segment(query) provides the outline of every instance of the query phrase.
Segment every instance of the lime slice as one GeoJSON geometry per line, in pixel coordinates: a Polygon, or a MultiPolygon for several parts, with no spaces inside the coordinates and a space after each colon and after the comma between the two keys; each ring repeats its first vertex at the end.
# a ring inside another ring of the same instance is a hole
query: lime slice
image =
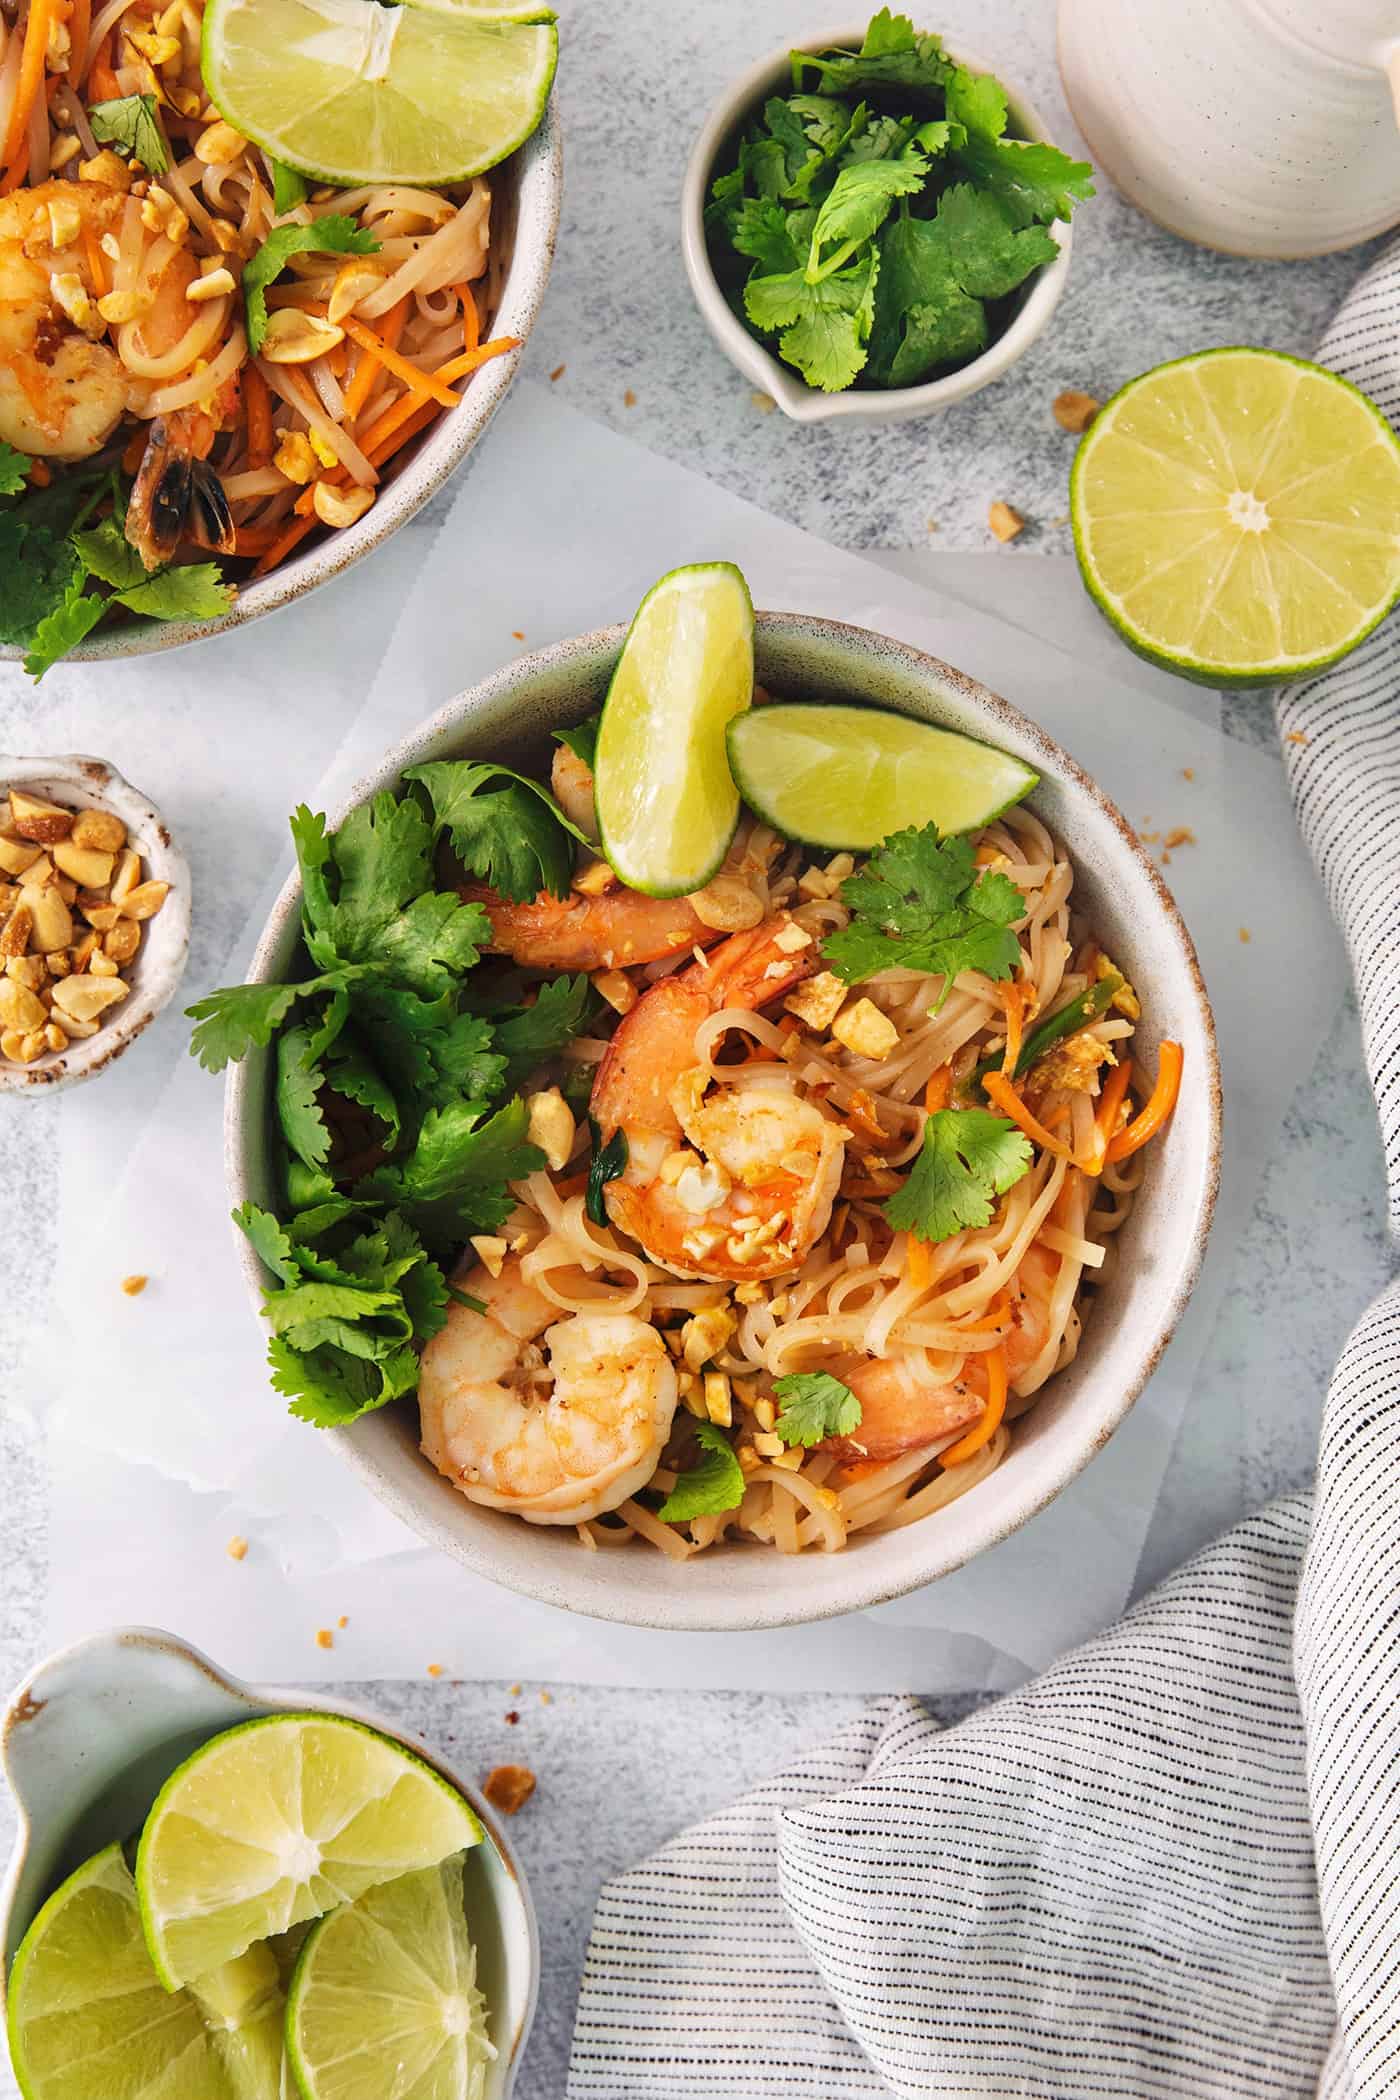
{"type": "Polygon", "coordinates": [[[556,20],[556,10],[548,4],[532,4],[532,0],[403,0],[403,4],[412,5],[465,19],[502,23],[530,23],[552,22],[556,20]]]}
{"type": "Polygon", "coordinates": [[[645,597],[632,623],[603,707],[594,760],[596,806],[604,852],[621,880],[634,889],[661,896],[686,894],[706,884],[723,860],[738,821],[739,799],[725,754],[725,727],[751,703],[753,684],[753,609],[745,579],[732,563],[714,563],[677,569],[664,576],[645,597]]]}
{"type": "Polygon", "coordinates": [[[9,1983],[8,2032],[14,2069],[25,2100],[178,2100],[278,2100],[283,2062],[283,2000],[274,1965],[256,1949],[191,1991],[166,1992],[146,1949],[134,1881],[115,1843],[91,1859],[63,1884],[38,1913],[16,1956],[9,1983]]]}
{"type": "Polygon", "coordinates": [[[432,1864],[481,1840],[481,1829],[461,1795],[413,1754],[358,1723],[334,1715],[281,1715],[245,1724],[214,1738],[177,1769],[158,1795],[140,1838],[136,1876],[147,1943],[160,1978],[171,1989],[230,1960],[252,1944],[353,1899],[381,1881],[432,1864]]]}
{"type": "Polygon", "coordinates": [[[1164,364],[1125,386],[1099,414],[1078,447],[1070,483],[1076,550],[1086,586],[1117,631],[1142,656],[1189,678],[1216,686],[1269,684],[1321,669],[1349,652],[1376,626],[1400,595],[1400,441],[1374,404],[1346,381],[1305,361],[1254,348],[1226,348],[1164,364]]]}
{"type": "Polygon", "coordinates": [[[745,800],[765,822],[788,837],[823,848],[870,851],[896,830],[933,822],[944,835],[978,830],[1033,789],[1039,777],[1018,759],[969,737],[892,712],[839,704],[780,703],[761,706],[731,722],[727,731],[728,761],[745,800]]]}
{"type": "Polygon", "coordinates": [[[308,1935],[291,1988],[286,2027],[288,2054],[303,2100],[365,2100],[365,2096],[393,2093],[409,2100],[480,2100],[495,2050],[487,2035],[485,2002],[475,1983],[475,1954],[464,1917],[463,1860],[459,1857],[381,1886],[327,1917],[308,1935]]]}
{"type": "Polygon", "coordinates": [[[556,66],[558,38],[553,22],[514,23],[421,6],[383,7],[370,0],[211,0],[204,13],[202,68],[207,91],[226,120],[280,161],[318,180],[342,185],[381,182],[440,185],[465,179],[496,165],[534,132],[544,110],[556,66]]]}

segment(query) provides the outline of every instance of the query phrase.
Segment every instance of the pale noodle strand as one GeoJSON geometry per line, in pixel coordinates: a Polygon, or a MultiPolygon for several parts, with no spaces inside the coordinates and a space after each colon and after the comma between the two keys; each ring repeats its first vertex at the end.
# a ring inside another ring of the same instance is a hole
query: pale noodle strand
{"type": "MultiPolygon", "coordinates": [[[[236,326],[224,348],[207,368],[152,394],[142,412],[147,418],[167,414],[192,405],[206,396],[214,394],[241,366],[246,356],[246,338],[241,326],[236,326]]],[[[209,302],[210,305],[221,305],[227,302],[209,302]]]]}

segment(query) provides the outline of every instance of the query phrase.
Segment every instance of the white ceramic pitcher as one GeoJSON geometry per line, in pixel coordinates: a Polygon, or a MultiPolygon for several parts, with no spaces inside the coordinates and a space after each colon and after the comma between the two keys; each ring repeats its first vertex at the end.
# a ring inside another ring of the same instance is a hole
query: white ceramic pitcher
{"type": "Polygon", "coordinates": [[[1119,190],[1164,227],[1210,247],[1248,256],[1293,258],[1344,248],[1400,222],[1400,0],[1059,0],[1059,62],[1067,99],[1093,158],[1119,190]]]}

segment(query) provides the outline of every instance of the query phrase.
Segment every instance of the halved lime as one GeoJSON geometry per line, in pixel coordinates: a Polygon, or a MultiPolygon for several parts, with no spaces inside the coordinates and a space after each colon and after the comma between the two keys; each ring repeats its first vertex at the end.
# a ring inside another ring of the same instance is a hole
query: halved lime
{"type": "Polygon", "coordinates": [[[753,608],[745,580],[735,565],[718,562],[675,569],[653,586],[635,615],[602,711],[594,760],[596,806],[604,853],[623,883],[659,897],[686,894],[704,885],[721,865],[738,820],[739,798],[725,754],[725,730],[732,719],[750,706],[753,688],[753,608]]]}
{"type": "Polygon", "coordinates": [[[489,2064],[497,2054],[487,2034],[485,2002],[475,1983],[475,1952],[467,1930],[463,1893],[463,1862],[460,1856],[380,1886],[322,1920],[308,1935],[291,1987],[286,2026],[288,2055],[303,2100],[361,2100],[391,2093],[409,2100],[480,2100],[489,2064]]]}
{"type": "Polygon", "coordinates": [[[534,23],[555,21],[557,17],[556,8],[547,4],[536,4],[536,0],[402,0],[402,4],[413,5],[461,18],[485,21],[534,23]]]}
{"type": "Polygon", "coordinates": [[[278,2100],[283,2060],[283,2001],[274,1966],[256,1950],[204,1982],[211,1995],[206,2005],[198,1991],[166,1992],[154,1969],[143,1936],[136,1889],[119,1844],[112,1844],[76,1871],[41,1908],[16,1954],[9,1985],[8,2033],[14,2069],[24,2100],[185,2100],[278,2100]]]}
{"type": "Polygon", "coordinates": [[[345,185],[380,182],[440,185],[465,179],[496,165],[534,132],[545,109],[557,61],[558,35],[553,22],[513,22],[424,6],[384,7],[371,0],[210,0],[204,11],[202,70],[208,93],[228,122],[283,163],[323,182],[345,185]]]}
{"type": "Polygon", "coordinates": [[[765,822],[789,838],[825,848],[868,852],[897,830],[933,822],[944,835],[978,830],[1033,789],[1039,777],[1021,761],[980,741],[890,711],[830,703],[777,703],[759,707],[731,722],[726,735],[730,766],[745,800],[765,822]]]}
{"type": "Polygon", "coordinates": [[[160,1979],[171,1989],[232,1959],[250,1945],[353,1899],[381,1881],[430,1865],[480,1841],[481,1828],[461,1795],[415,1755],[360,1724],[331,1714],[301,1714],[252,1721],[214,1738],[177,1769],[158,1795],[141,1835],[135,1872],[147,1942],[160,1979]]]}
{"type": "Polygon", "coordinates": [[[1272,351],[1241,347],[1208,351],[1157,367],[1125,386],[1096,417],[1079,446],[1071,476],[1071,507],[1077,553],[1085,584],[1111,623],[1135,651],[1168,669],[1213,686],[1270,684],[1319,670],[1354,649],[1400,597],[1400,440],[1375,405],[1349,383],[1320,367],[1272,351]]]}

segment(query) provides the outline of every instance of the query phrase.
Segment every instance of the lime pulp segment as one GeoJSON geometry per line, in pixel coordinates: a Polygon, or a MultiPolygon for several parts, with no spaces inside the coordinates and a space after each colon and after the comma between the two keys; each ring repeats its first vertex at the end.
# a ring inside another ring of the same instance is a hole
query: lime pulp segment
{"type": "Polygon", "coordinates": [[[1270,351],[1231,347],[1160,366],[1124,387],[1099,414],[1078,447],[1070,485],[1077,554],[1086,586],[1124,640],[1157,663],[1208,683],[1262,684],[1296,676],[1335,661],[1365,637],[1400,596],[1400,441],[1378,409],[1352,385],[1320,367],[1270,351]]]}
{"type": "Polygon", "coordinates": [[[725,729],[732,719],[751,705],[753,686],[753,609],[744,577],[732,563],[712,563],[673,570],[653,587],[636,613],[603,708],[594,760],[596,808],[604,851],[623,883],[654,895],[684,895],[704,885],[721,865],[738,821],[739,798],[725,755],[725,729]]]}
{"type": "Polygon", "coordinates": [[[225,119],[277,159],[318,180],[345,186],[373,181],[441,185],[481,173],[505,158],[536,130],[547,101],[557,60],[558,34],[552,21],[514,22],[436,6],[385,7],[363,0],[210,0],[204,15],[202,62],[205,85],[225,119]]]}
{"type": "Polygon", "coordinates": [[[157,1971],[168,1989],[208,1973],[250,1946],[354,1898],[381,1881],[428,1866],[479,1842],[482,1830],[461,1795],[415,1755],[356,1722],[324,1715],[281,1715],[244,1724],[209,1741],[171,1776],[155,1802],[141,1835],[136,1872],[145,1936],[157,1971]]]}
{"type": "Polygon", "coordinates": [[[745,800],[763,820],[788,837],[826,848],[868,852],[897,830],[933,822],[944,835],[978,830],[1031,791],[1039,777],[1018,759],[976,740],[890,711],[828,703],[776,703],[757,708],[731,721],[727,735],[730,766],[745,800]]]}

